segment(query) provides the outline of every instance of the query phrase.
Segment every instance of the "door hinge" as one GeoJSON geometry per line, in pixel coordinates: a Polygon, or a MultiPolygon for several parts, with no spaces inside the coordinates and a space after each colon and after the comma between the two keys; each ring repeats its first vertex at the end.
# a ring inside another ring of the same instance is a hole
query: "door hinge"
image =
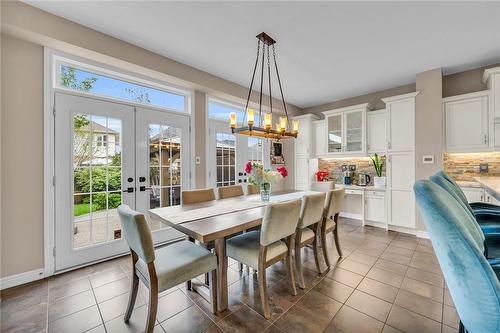
{"type": "Polygon", "coordinates": [[[192,178],[192,174],[193,173],[189,172],[189,177],[191,181],[192,178]]]}
{"type": "Polygon", "coordinates": [[[191,125],[189,125],[189,133],[191,133],[191,125]]]}
{"type": "Polygon", "coordinates": [[[52,181],[52,185],[55,186],[56,184],[56,178],[57,177],[53,176],[52,181]]]}
{"type": "Polygon", "coordinates": [[[56,112],[56,108],[54,103],[53,110],[53,115],[55,118],[56,112]]]}
{"type": "Polygon", "coordinates": [[[56,247],[53,247],[53,257],[56,257],[56,247]]]}

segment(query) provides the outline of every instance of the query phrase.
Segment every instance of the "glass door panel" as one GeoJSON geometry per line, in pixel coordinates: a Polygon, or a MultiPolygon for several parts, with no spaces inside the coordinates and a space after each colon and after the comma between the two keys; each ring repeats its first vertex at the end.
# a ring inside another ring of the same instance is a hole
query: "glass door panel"
{"type": "Polygon", "coordinates": [[[328,130],[328,152],[341,152],[343,143],[342,132],[342,114],[338,114],[336,115],[328,116],[327,120],[328,130]]]}
{"type": "Polygon", "coordinates": [[[352,112],[345,112],[346,130],[346,151],[352,152],[357,151],[362,151],[362,138],[363,116],[363,111],[356,111],[352,112]]]}

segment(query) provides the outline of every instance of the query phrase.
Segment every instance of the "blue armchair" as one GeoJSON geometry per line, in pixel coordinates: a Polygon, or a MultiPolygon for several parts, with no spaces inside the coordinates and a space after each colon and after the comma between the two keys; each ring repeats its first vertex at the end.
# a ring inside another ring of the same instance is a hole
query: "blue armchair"
{"type": "Polygon", "coordinates": [[[461,332],[465,329],[471,333],[500,333],[500,284],[497,276],[483,254],[483,246],[480,235],[473,219],[463,205],[441,187],[427,180],[420,180],[415,183],[414,188],[417,203],[431,239],[432,244],[461,321],[461,332]]]}

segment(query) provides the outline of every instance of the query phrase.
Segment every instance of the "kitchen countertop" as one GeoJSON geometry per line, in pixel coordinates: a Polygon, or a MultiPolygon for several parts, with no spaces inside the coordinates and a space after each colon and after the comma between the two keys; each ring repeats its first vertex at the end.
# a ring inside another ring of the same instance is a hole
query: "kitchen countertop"
{"type": "Polygon", "coordinates": [[[476,181],[457,181],[458,185],[462,187],[466,187],[481,188],[483,187],[483,185],[476,181]]]}
{"type": "Polygon", "coordinates": [[[380,188],[372,186],[367,186],[351,185],[347,185],[336,183],[335,186],[337,188],[341,188],[359,190],[371,190],[384,191],[386,190],[385,186],[384,188],[380,188]]]}
{"type": "Polygon", "coordinates": [[[474,177],[474,179],[484,187],[486,191],[487,191],[494,197],[498,200],[500,200],[500,177],[474,177]]]}

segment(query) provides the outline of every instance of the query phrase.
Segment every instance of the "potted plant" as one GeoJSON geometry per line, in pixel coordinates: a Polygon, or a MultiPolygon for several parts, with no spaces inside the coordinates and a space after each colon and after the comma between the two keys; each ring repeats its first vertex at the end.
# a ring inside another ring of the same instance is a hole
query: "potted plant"
{"type": "Polygon", "coordinates": [[[383,172],[383,168],[385,159],[385,157],[381,157],[377,154],[375,152],[374,156],[370,156],[374,166],[376,175],[374,178],[374,186],[379,188],[381,187],[385,187],[386,185],[386,177],[384,176],[385,177],[382,176],[383,172]]]}
{"type": "Polygon", "coordinates": [[[280,167],[275,171],[263,168],[262,164],[257,163],[248,161],[245,167],[245,171],[247,174],[249,183],[260,188],[261,200],[266,202],[270,200],[271,186],[272,184],[276,184],[288,175],[287,169],[284,167],[280,167]]]}

